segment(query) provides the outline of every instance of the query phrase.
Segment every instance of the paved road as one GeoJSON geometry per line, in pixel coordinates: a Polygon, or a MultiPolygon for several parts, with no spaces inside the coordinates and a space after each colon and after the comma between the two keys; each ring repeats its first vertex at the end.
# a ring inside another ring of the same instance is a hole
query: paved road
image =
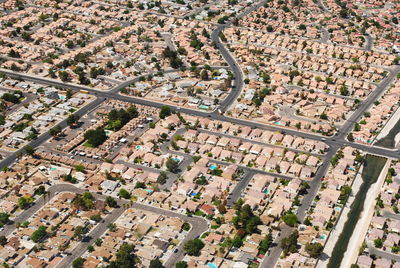
{"type": "MultiPolygon", "coordinates": [[[[225,29],[233,25],[233,21],[230,21],[222,25],[218,25],[216,29],[211,33],[211,39],[215,44],[221,54],[225,60],[231,68],[233,72],[234,76],[233,88],[231,90],[229,94],[220,104],[219,109],[222,113],[228,110],[230,106],[237,98],[240,94],[242,90],[243,86],[243,74],[239,66],[234,58],[220,40],[219,36],[223,31],[225,29]]],[[[239,19],[249,14],[255,10],[261,7],[266,1],[262,1],[246,9],[241,13],[234,18],[239,19]]]]}
{"type": "Polygon", "coordinates": [[[77,258],[83,255],[86,251],[88,247],[94,243],[96,239],[100,237],[106,232],[108,228],[107,225],[111,224],[117,220],[121,216],[126,209],[121,206],[118,208],[114,209],[109,215],[104,218],[104,222],[99,223],[96,227],[87,234],[85,239],[78,244],[70,253],[63,257],[61,262],[55,267],[60,268],[66,268],[71,267],[72,262],[77,258]]]}
{"type": "MultiPolygon", "coordinates": [[[[15,230],[15,222],[22,223],[27,220],[37,211],[45,204],[44,197],[42,196],[36,200],[32,206],[25,210],[20,214],[9,224],[4,226],[4,230],[0,232],[0,235],[8,236],[9,235],[15,230]]],[[[49,190],[50,196],[50,198],[46,196],[46,202],[55,196],[55,193],[63,191],[71,191],[77,188],[69,184],[61,184],[59,185],[52,186],[49,190]]]]}
{"type": "Polygon", "coordinates": [[[380,257],[381,257],[384,259],[392,260],[396,262],[400,262],[400,255],[387,252],[384,251],[376,248],[369,242],[367,243],[368,247],[368,250],[370,255],[374,255],[380,257]]]}
{"type": "Polygon", "coordinates": [[[252,170],[246,170],[244,174],[239,182],[233,190],[229,195],[228,198],[227,205],[231,207],[240,197],[243,190],[244,189],[246,188],[250,181],[257,172],[256,172],[252,170]]]}
{"type": "Polygon", "coordinates": [[[368,32],[365,36],[364,34],[365,42],[365,44],[363,49],[367,51],[371,51],[373,46],[373,41],[374,41],[372,37],[368,32]]]}
{"type": "MultiPolygon", "coordinates": [[[[397,66],[393,71],[389,73],[388,77],[379,84],[376,90],[371,93],[368,97],[357,109],[352,115],[349,120],[347,120],[340,130],[339,135],[331,138],[326,142],[330,145],[330,149],[323,164],[319,167],[313,180],[310,184],[310,188],[306,196],[302,199],[301,204],[297,212],[297,215],[301,223],[304,219],[307,211],[315,197],[321,184],[321,180],[326,174],[330,164],[329,160],[336,154],[337,150],[343,146],[349,145],[355,148],[363,150],[373,154],[395,155],[394,158],[398,158],[398,151],[389,151],[384,149],[365,146],[360,146],[357,144],[348,142],[344,139],[352,130],[354,123],[359,121],[364,112],[368,110],[376,100],[385,90],[395,77],[400,70],[400,66],[397,66]]],[[[274,267],[280,256],[282,251],[278,244],[272,249],[270,255],[264,259],[260,266],[261,268],[270,267],[274,267]]]]}
{"type": "MultiPolygon", "coordinates": [[[[259,145],[264,146],[276,148],[282,148],[287,149],[294,152],[300,153],[304,153],[306,151],[295,149],[290,147],[286,147],[282,145],[276,145],[265,142],[260,141],[254,139],[244,138],[240,136],[236,136],[229,134],[221,133],[204,129],[197,129],[197,131],[201,133],[205,133],[213,135],[241,140],[244,144],[244,142],[248,142],[259,145]]],[[[323,157],[325,155],[311,152],[310,151],[310,155],[311,155],[319,157],[323,157]]]]}
{"type": "MultiPolygon", "coordinates": [[[[208,229],[209,223],[203,218],[194,216],[193,218],[179,213],[139,203],[133,203],[130,207],[170,217],[176,217],[186,222],[190,223],[192,227],[189,233],[178,248],[178,252],[174,253],[167,262],[166,267],[171,267],[175,262],[180,260],[183,256],[183,244],[189,240],[199,236],[208,229]]],[[[65,268],[70,266],[73,260],[82,255],[86,251],[88,246],[90,245],[106,231],[108,224],[115,222],[125,210],[124,205],[130,205],[130,202],[126,200],[117,200],[119,208],[113,209],[112,213],[107,216],[104,220],[104,222],[99,223],[88,235],[88,240],[82,242],[76,246],[68,256],[64,257],[61,263],[56,267],[61,268],[65,268]]],[[[49,196],[45,196],[47,202],[59,193],[64,192],[82,193],[86,191],[71,184],[58,184],[48,188],[49,196]]],[[[27,220],[41,208],[45,204],[43,195],[29,208],[16,217],[15,222],[23,222],[27,220]]],[[[13,223],[4,226],[4,230],[0,232],[0,235],[9,236],[16,228],[14,223],[13,223]]],[[[92,193],[96,199],[106,200],[106,196],[95,193],[92,193]]]]}
{"type": "MultiPolygon", "coordinates": [[[[93,101],[80,109],[73,114],[75,114],[79,115],[81,117],[85,114],[92,110],[102,103],[105,99],[106,98],[98,98],[93,101]]],[[[12,153],[5,158],[1,161],[0,162],[0,169],[10,166],[13,162],[17,159],[18,155],[25,152],[25,148],[22,148],[12,153]]],[[[46,141],[51,137],[49,133],[47,132],[42,134],[38,137],[38,138],[28,143],[31,147],[36,148],[37,147],[46,141]]],[[[63,129],[67,126],[66,119],[57,124],[59,126],[63,129]]]]}
{"type": "Polygon", "coordinates": [[[382,212],[382,216],[388,218],[398,220],[400,220],[400,214],[396,214],[386,210],[385,210],[383,211],[382,212]]]}
{"type": "Polygon", "coordinates": [[[330,39],[330,33],[324,28],[322,28],[321,31],[321,42],[324,43],[328,43],[328,42],[330,39]]]}
{"type": "Polygon", "coordinates": [[[182,157],[182,159],[178,167],[178,172],[174,173],[169,172],[167,182],[160,186],[160,189],[164,190],[166,189],[170,189],[175,182],[176,182],[180,175],[181,174],[186,171],[188,166],[192,164],[193,160],[192,156],[188,154],[180,152],[177,152],[170,150],[171,143],[177,135],[178,135],[182,136],[186,131],[185,127],[180,129],[177,129],[175,132],[168,141],[166,141],[160,146],[160,150],[163,154],[168,155],[177,155],[181,157],[182,157]]]}
{"type": "MultiPolygon", "coordinates": [[[[326,157],[326,159],[318,169],[313,179],[309,184],[310,188],[305,196],[302,198],[301,203],[296,213],[299,220],[301,223],[305,219],[306,213],[315,197],[317,193],[321,183],[321,179],[325,176],[328,170],[330,162],[329,160],[335,155],[337,151],[340,147],[339,146],[331,147],[331,148],[326,157]]],[[[287,226],[282,229],[281,234],[275,242],[275,247],[271,248],[270,253],[263,261],[260,266],[260,268],[270,268],[274,267],[278,260],[282,252],[279,244],[281,239],[291,234],[292,229],[287,226]]]]}
{"type": "Polygon", "coordinates": [[[378,84],[375,90],[371,92],[365,100],[359,105],[357,109],[346,121],[343,125],[338,136],[339,139],[343,140],[346,138],[347,134],[351,132],[354,124],[360,120],[364,112],[368,110],[373,104],[384,92],[391,84],[396,77],[400,70],[400,66],[395,66],[388,74],[388,75],[382,82],[378,84]]]}
{"type": "MultiPolygon", "coordinates": [[[[386,89],[400,70],[400,66],[396,66],[389,74],[357,109],[341,128],[337,136],[324,140],[330,147],[326,160],[319,168],[311,184],[308,194],[302,199],[302,203],[297,213],[300,220],[304,219],[305,214],[319,188],[321,178],[326,174],[329,164],[329,160],[337,151],[342,146],[347,145],[364,151],[368,153],[390,157],[399,158],[399,151],[373,147],[347,142],[345,139],[347,135],[352,129],[353,125],[362,117],[363,113],[371,107],[373,103],[386,89]]],[[[119,90],[133,82],[134,80],[127,81],[107,92],[92,89],[77,85],[68,84],[39,77],[34,77],[23,74],[16,75],[25,79],[55,86],[65,87],[75,90],[85,90],[98,96],[96,100],[87,106],[79,110],[77,113],[82,115],[94,108],[107,98],[111,98],[124,101],[155,107],[160,107],[165,104],[139,98],[124,96],[118,94],[119,90]]],[[[239,95],[243,87],[243,75],[237,63],[224,46],[219,38],[219,34],[227,27],[232,26],[232,21],[226,24],[217,26],[216,30],[212,34],[211,38],[232,70],[235,78],[234,87],[226,99],[222,101],[219,108],[222,112],[226,111],[239,95]]],[[[215,111],[210,113],[183,108],[171,107],[184,113],[202,117],[209,117],[216,120],[220,120],[252,127],[256,127],[264,130],[281,131],[288,134],[309,139],[318,140],[323,139],[320,135],[308,133],[272,126],[270,126],[245,120],[227,117],[219,114],[215,111]]],[[[277,247],[272,249],[271,254],[268,259],[266,257],[260,267],[272,267],[278,259],[280,254],[280,249],[277,247]]],[[[18,152],[24,151],[21,149],[0,162],[0,167],[8,166],[15,160],[18,152]]],[[[36,147],[46,140],[50,137],[46,132],[30,143],[31,147],[36,147]]],[[[241,13],[237,18],[243,17],[261,6],[264,2],[260,2],[241,13]]],[[[179,251],[168,264],[172,266],[174,262],[182,257],[182,252],[179,251]]],[[[0,71],[16,76],[12,71],[2,69],[0,71]]],[[[370,49],[369,47],[371,43],[367,38],[366,49],[370,49]]],[[[282,238],[287,232],[290,233],[289,228],[282,232],[282,238]]],[[[62,128],[66,125],[65,120],[59,124],[62,128]]]]}
{"type": "MultiPolygon", "coordinates": [[[[362,150],[368,153],[389,157],[399,158],[400,154],[398,150],[393,151],[388,149],[371,147],[371,146],[353,143],[345,141],[348,131],[352,129],[354,122],[356,122],[355,118],[360,119],[366,109],[370,107],[378,96],[383,93],[385,88],[393,81],[396,73],[400,71],[400,66],[397,66],[382,83],[369,96],[359,107],[357,111],[353,113],[350,119],[345,123],[337,136],[328,138],[324,142],[328,144],[328,145],[343,144],[362,150]]],[[[212,113],[169,105],[173,110],[190,115],[202,117],[208,117],[212,119],[228,122],[235,124],[247,126],[254,128],[258,128],[262,130],[276,131],[280,131],[293,136],[320,141],[325,138],[319,134],[309,133],[277,126],[267,125],[248,120],[229,117],[221,115],[216,112],[212,113]]],[[[58,86],[75,90],[86,90],[89,92],[94,94],[100,98],[109,98],[137,104],[159,108],[166,104],[165,103],[152,101],[141,98],[121,95],[114,91],[115,92],[106,92],[84,87],[77,85],[72,85],[49,79],[22,74],[18,74],[18,76],[24,79],[31,80],[49,85],[58,86]]],[[[5,70],[7,74],[15,75],[13,71],[5,70]]],[[[5,72],[1,68],[0,72],[5,72]]],[[[0,163],[0,168],[4,166],[0,163]]]]}

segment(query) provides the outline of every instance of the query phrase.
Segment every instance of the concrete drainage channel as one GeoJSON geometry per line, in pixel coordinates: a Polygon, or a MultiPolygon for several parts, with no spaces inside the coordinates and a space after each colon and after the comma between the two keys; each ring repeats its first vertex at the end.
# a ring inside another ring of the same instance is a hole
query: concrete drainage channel
{"type": "Polygon", "coordinates": [[[348,246],[348,244],[353,233],[356,225],[363,210],[364,202],[371,185],[375,183],[388,159],[380,157],[371,155],[367,155],[364,162],[364,166],[362,174],[363,183],[362,183],[348,214],[348,218],[345,224],[341,234],[333,250],[331,255],[330,260],[327,266],[329,268],[339,268],[341,264],[343,258],[348,246]]]}

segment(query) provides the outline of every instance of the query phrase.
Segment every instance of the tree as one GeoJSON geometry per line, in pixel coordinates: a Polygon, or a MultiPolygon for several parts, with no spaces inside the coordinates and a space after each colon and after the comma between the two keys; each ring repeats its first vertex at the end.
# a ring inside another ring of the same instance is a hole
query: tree
{"type": "Polygon", "coordinates": [[[348,96],[349,95],[349,91],[347,87],[348,86],[343,85],[340,89],[340,94],[344,96],[348,96]]]}
{"type": "Polygon", "coordinates": [[[382,239],[375,239],[374,242],[374,246],[377,248],[382,248],[383,244],[383,243],[382,239]]]}
{"type": "Polygon", "coordinates": [[[100,222],[101,220],[102,219],[100,214],[94,214],[96,215],[92,215],[90,218],[90,220],[92,220],[96,222],[100,222]]]}
{"type": "Polygon", "coordinates": [[[145,189],[146,188],[146,184],[143,182],[138,182],[140,181],[136,182],[135,186],[134,187],[135,189],[142,188],[140,189],[145,189]]]}
{"type": "Polygon", "coordinates": [[[112,232],[115,232],[116,230],[116,225],[113,223],[111,223],[107,225],[108,229],[112,232]]]}
{"type": "Polygon", "coordinates": [[[94,147],[98,147],[100,145],[104,143],[104,142],[107,138],[105,131],[101,128],[95,128],[97,129],[92,129],[87,131],[84,135],[84,137],[87,141],[88,144],[94,147]]]}
{"type": "Polygon", "coordinates": [[[69,99],[73,96],[73,91],[71,89],[67,89],[66,94],[66,98],[69,99]]]}
{"type": "Polygon", "coordinates": [[[72,115],[69,115],[66,121],[67,125],[71,127],[75,126],[77,122],[78,122],[80,118],[79,116],[75,114],[70,114],[72,115]]]}
{"type": "Polygon", "coordinates": [[[5,101],[14,103],[15,104],[20,102],[20,96],[14,93],[7,93],[9,92],[5,93],[1,96],[1,99],[5,100],[5,101]]]}
{"type": "Polygon", "coordinates": [[[31,237],[32,241],[36,243],[40,241],[41,239],[47,235],[47,228],[44,226],[40,226],[37,230],[32,233],[31,237]]]}
{"type": "Polygon", "coordinates": [[[118,204],[117,203],[115,199],[113,197],[109,196],[108,196],[105,201],[108,206],[114,208],[116,208],[118,204]]]}
{"type": "Polygon", "coordinates": [[[61,176],[62,180],[68,182],[72,183],[74,184],[78,182],[78,180],[70,174],[65,174],[61,176]]]}
{"type": "Polygon", "coordinates": [[[32,146],[28,145],[27,144],[24,148],[26,154],[31,155],[29,156],[33,156],[35,154],[35,150],[32,146]]]}
{"type": "Polygon", "coordinates": [[[166,180],[167,182],[168,177],[166,172],[162,171],[162,173],[161,171],[157,179],[157,183],[161,184],[165,184],[166,180]]]}
{"type": "Polygon", "coordinates": [[[85,259],[81,257],[79,257],[72,262],[72,267],[75,268],[82,268],[85,261],[85,259]]]}
{"type": "Polygon", "coordinates": [[[187,268],[188,266],[186,261],[180,261],[175,264],[175,268],[187,268]]]}
{"type": "Polygon", "coordinates": [[[351,133],[350,132],[347,136],[347,139],[351,142],[355,141],[354,140],[353,134],[351,133]]]}
{"type": "Polygon", "coordinates": [[[59,78],[64,82],[68,81],[69,79],[69,75],[67,71],[59,71],[58,74],[59,78]]]}
{"type": "Polygon", "coordinates": [[[251,234],[259,231],[257,227],[261,222],[260,218],[258,216],[254,215],[253,211],[249,205],[248,204],[244,205],[242,204],[244,203],[242,199],[240,199],[235,203],[234,207],[236,211],[236,216],[233,217],[232,222],[237,230],[241,232],[241,237],[245,236],[247,234],[251,234]]]}
{"type": "Polygon", "coordinates": [[[0,227],[2,227],[9,222],[9,214],[2,212],[0,212],[0,227]]]}
{"type": "Polygon", "coordinates": [[[296,215],[290,212],[288,213],[282,217],[282,220],[288,225],[292,227],[296,225],[298,223],[298,219],[296,215]]]}
{"type": "Polygon", "coordinates": [[[201,79],[206,81],[209,80],[209,76],[207,70],[202,70],[200,74],[201,79]]]}
{"type": "Polygon", "coordinates": [[[177,172],[178,167],[179,165],[177,161],[171,158],[168,158],[166,162],[166,166],[168,170],[169,171],[174,173],[177,172]]]}
{"type": "Polygon", "coordinates": [[[322,119],[325,120],[329,119],[328,118],[327,114],[323,113],[320,115],[321,120],[322,119]]]}
{"type": "Polygon", "coordinates": [[[136,267],[137,262],[138,262],[136,257],[134,254],[134,245],[126,243],[123,243],[120,247],[116,254],[116,257],[114,261],[110,262],[109,268],[129,268],[136,267]]]}
{"type": "Polygon", "coordinates": [[[272,234],[271,232],[262,240],[261,241],[259,245],[259,249],[260,253],[264,255],[268,250],[272,244],[273,240],[272,234]]]}
{"type": "Polygon", "coordinates": [[[194,238],[196,239],[190,240],[184,245],[184,249],[188,255],[193,256],[199,256],[200,254],[201,249],[204,247],[204,243],[198,238],[194,238]]]}
{"type": "Polygon", "coordinates": [[[316,258],[321,254],[323,250],[323,246],[319,243],[307,243],[305,248],[306,252],[311,256],[309,257],[316,258]]]}
{"type": "Polygon", "coordinates": [[[243,240],[238,236],[236,235],[232,241],[232,246],[237,247],[235,248],[240,248],[243,244],[243,240]]]}
{"type": "Polygon", "coordinates": [[[61,132],[62,131],[60,126],[58,125],[54,127],[49,130],[49,134],[54,137],[58,136],[61,132]]]}
{"type": "Polygon", "coordinates": [[[189,231],[191,229],[191,225],[187,222],[186,222],[182,225],[182,229],[185,231],[189,231]]]}
{"type": "Polygon", "coordinates": [[[139,114],[139,113],[136,106],[134,105],[130,106],[127,110],[127,112],[131,118],[136,118],[139,114]]]}
{"type": "Polygon", "coordinates": [[[388,170],[388,174],[390,174],[390,176],[395,176],[396,174],[395,169],[393,168],[389,168],[388,170]]]}
{"type": "Polygon", "coordinates": [[[346,8],[342,8],[339,13],[339,15],[343,18],[347,18],[348,16],[348,10],[346,8]]]}
{"type": "Polygon", "coordinates": [[[160,111],[159,116],[162,120],[163,119],[171,115],[171,108],[168,106],[162,106],[160,111]]]}
{"type": "Polygon", "coordinates": [[[77,226],[77,228],[76,226],[74,230],[74,234],[73,236],[79,240],[81,239],[84,233],[84,227],[82,226],[77,226]]]}
{"type": "Polygon", "coordinates": [[[288,253],[293,253],[297,252],[297,240],[299,236],[298,232],[296,229],[292,234],[287,237],[286,237],[281,240],[281,247],[285,255],[288,255],[288,253]]]}
{"type": "Polygon", "coordinates": [[[164,267],[162,263],[159,259],[160,258],[155,258],[157,259],[154,259],[150,261],[150,266],[148,267],[153,268],[162,268],[164,267]]]}
{"type": "Polygon", "coordinates": [[[7,238],[3,235],[1,236],[0,237],[0,245],[3,246],[7,244],[8,243],[7,238]]]}
{"type": "Polygon", "coordinates": [[[94,206],[94,198],[92,194],[88,192],[86,192],[82,194],[77,194],[74,199],[72,203],[77,209],[87,211],[87,210],[91,210],[94,206]]]}
{"type": "Polygon", "coordinates": [[[138,116],[138,112],[135,106],[132,106],[127,109],[129,110],[119,109],[120,110],[115,109],[111,110],[108,115],[109,122],[108,123],[108,128],[115,130],[119,130],[120,129],[125,125],[132,119],[138,116]]]}
{"type": "Polygon", "coordinates": [[[129,199],[131,198],[131,194],[126,190],[127,189],[121,188],[119,192],[119,196],[125,199],[129,199]]]}
{"type": "Polygon", "coordinates": [[[84,172],[85,171],[85,167],[82,165],[76,165],[75,168],[76,171],[79,172],[84,172]]]}
{"type": "Polygon", "coordinates": [[[33,198],[28,196],[23,196],[18,199],[18,204],[19,208],[24,209],[28,208],[32,203],[33,202],[33,198]]]}

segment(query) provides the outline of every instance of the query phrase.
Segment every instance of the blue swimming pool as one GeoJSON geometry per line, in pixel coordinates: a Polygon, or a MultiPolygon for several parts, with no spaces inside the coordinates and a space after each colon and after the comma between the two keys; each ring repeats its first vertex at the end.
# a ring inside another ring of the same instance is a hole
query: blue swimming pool
{"type": "Polygon", "coordinates": [[[205,105],[201,105],[200,104],[199,109],[206,110],[210,109],[208,108],[210,107],[205,105]]]}
{"type": "Polygon", "coordinates": [[[217,266],[216,265],[212,263],[208,263],[207,266],[213,268],[217,268],[217,266]]]}
{"type": "Polygon", "coordinates": [[[213,164],[210,166],[210,170],[215,170],[217,168],[215,164],[213,164]]]}

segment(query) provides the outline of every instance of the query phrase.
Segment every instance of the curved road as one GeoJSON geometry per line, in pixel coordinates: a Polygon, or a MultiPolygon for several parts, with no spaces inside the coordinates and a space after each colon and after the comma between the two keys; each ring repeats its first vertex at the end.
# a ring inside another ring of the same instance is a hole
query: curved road
{"type": "MultiPolygon", "coordinates": [[[[186,222],[190,223],[192,228],[180,244],[177,252],[173,253],[165,264],[166,267],[172,267],[174,263],[175,263],[183,258],[183,246],[187,240],[193,239],[199,236],[207,230],[209,226],[208,222],[203,218],[195,216],[191,217],[175,212],[139,203],[133,203],[131,206],[129,201],[125,200],[117,200],[119,207],[113,210],[108,216],[104,218],[104,222],[99,223],[94,229],[89,232],[87,236],[89,238],[77,245],[70,254],[63,258],[61,262],[56,266],[59,268],[65,268],[70,267],[72,261],[86,252],[88,246],[92,244],[95,240],[103,235],[107,229],[108,224],[115,222],[122,214],[125,210],[125,206],[129,205],[129,207],[154,213],[170,217],[176,217],[186,222]]],[[[44,197],[42,195],[32,206],[24,211],[13,220],[15,221],[5,226],[4,225],[4,230],[0,232],[0,235],[9,236],[16,228],[14,222],[23,222],[27,220],[39,210],[45,203],[44,197]]],[[[49,196],[46,197],[47,202],[59,193],[64,192],[82,193],[86,191],[71,184],[57,184],[48,189],[49,196]]],[[[96,199],[105,200],[106,196],[95,193],[92,193],[96,199]]]]}

